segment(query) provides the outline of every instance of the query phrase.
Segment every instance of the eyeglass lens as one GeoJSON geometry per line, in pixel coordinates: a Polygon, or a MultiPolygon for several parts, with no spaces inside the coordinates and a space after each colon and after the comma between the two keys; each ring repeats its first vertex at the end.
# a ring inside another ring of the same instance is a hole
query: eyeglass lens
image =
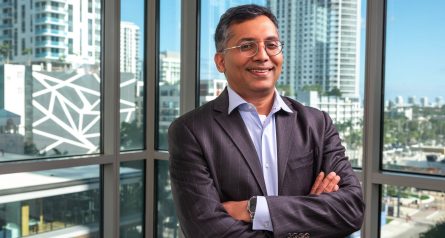
{"type": "MultiPolygon", "coordinates": [[[[248,56],[251,56],[256,55],[259,49],[259,45],[257,42],[251,41],[253,42],[248,42],[244,43],[239,46],[240,51],[248,56]]],[[[282,44],[278,41],[265,41],[264,43],[264,47],[266,51],[269,56],[273,56],[278,54],[281,52],[282,48],[282,44]]]]}

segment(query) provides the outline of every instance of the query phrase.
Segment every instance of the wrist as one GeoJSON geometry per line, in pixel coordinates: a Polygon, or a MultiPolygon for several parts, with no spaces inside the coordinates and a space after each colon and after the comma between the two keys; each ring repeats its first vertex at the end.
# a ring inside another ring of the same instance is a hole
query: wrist
{"type": "Polygon", "coordinates": [[[257,197],[255,196],[254,196],[250,198],[247,203],[247,210],[250,216],[251,221],[253,222],[253,221],[255,214],[257,201],[257,197]]]}

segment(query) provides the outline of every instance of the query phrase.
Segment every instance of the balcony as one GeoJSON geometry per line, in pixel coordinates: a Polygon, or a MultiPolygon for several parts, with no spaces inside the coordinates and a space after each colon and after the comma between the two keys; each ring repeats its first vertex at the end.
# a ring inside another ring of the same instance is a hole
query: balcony
{"type": "Polygon", "coordinates": [[[57,41],[45,40],[47,41],[36,41],[36,46],[39,47],[44,47],[61,48],[65,48],[66,46],[67,45],[63,42],[57,41]]]}
{"type": "Polygon", "coordinates": [[[3,12],[2,12],[0,16],[0,19],[11,19],[13,16],[14,15],[10,12],[5,12],[7,13],[3,12]]]}
{"type": "Polygon", "coordinates": [[[58,53],[44,52],[42,53],[36,54],[36,58],[42,58],[51,59],[55,59],[53,60],[59,59],[62,54],[58,53]]]}
{"type": "Polygon", "coordinates": [[[9,29],[10,29],[14,26],[13,25],[12,23],[8,23],[4,24],[0,24],[0,30],[9,29]]]}
{"type": "Polygon", "coordinates": [[[0,35],[0,41],[12,40],[12,35],[0,35]]]}
{"type": "Polygon", "coordinates": [[[49,17],[39,17],[41,18],[37,18],[35,24],[57,24],[62,25],[66,24],[66,21],[64,19],[49,17]]]}
{"type": "Polygon", "coordinates": [[[62,30],[48,29],[39,29],[41,30],[36,30],[35,33],[37,35],[54,36],[64,37],[66,36],[66,32],[62,30]]]}
{"type": "Polygon", "coordinates": [[[0,4],[0,8],[6,8],[11,7],[12,9],[13,6],[12,1],[8,1],[10,2],[1,2],[0,4]]]}
{"type": "Polygon", "coordinates": [[[66,13],[66,11],[64,7],[57,6],[59,7],[51,6],[45,6],[43,7],[39,7],[35,9],[36,13],[47,12],[52,13],[56,13],[65,15],[66,13]]]}

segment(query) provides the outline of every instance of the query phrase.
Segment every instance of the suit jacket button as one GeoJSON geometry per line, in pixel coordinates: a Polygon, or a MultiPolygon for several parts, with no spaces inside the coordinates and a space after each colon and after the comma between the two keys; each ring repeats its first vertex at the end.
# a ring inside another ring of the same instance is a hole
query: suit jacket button
{"type": "Polygon", "coordinates": [[[298,238],[297,235],[297,233],[288,233],[288,234],[287,238],[298,238]]]}

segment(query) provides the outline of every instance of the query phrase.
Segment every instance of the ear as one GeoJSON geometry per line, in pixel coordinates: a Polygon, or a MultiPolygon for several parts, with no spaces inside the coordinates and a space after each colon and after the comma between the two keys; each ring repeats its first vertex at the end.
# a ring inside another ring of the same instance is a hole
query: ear
{"type": "Polygon", "coordinates": [[[214,61],[217,68],[219,72],[223,73],[225,72],[224,55],[225,54],[219,53],[217,52],[214,57],[214,61]]]}

